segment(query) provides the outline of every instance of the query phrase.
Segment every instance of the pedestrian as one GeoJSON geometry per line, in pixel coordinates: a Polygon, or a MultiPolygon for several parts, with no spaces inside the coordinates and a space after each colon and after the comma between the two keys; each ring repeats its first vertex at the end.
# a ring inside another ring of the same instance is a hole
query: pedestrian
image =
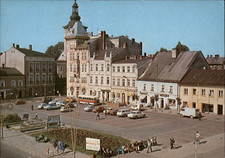
{"type": "Polygon", "coordinates": [[[201,121],[202,117],[201,111],[200,113],[199,111],[198,116],[199,121],[201,121]]]}
{"type": "Polygon", "coordinates": [[[196,133],[195,143],[196,141],[199,145],[200,143],[200,134],[198,130],[196,133]]]}
{"type": "Polygon", "coordinates": [[[38,113],[36,111],[35,116],[36,120],[38,117],[38,113]]]}
{"type": "Polygon", "coordinates": [[[50,150],[48,146],[46,150],[47,154],[48,156],[49,154],[49,150],[50,150]]]}
{"type": "Polygon", "coordinates": [[[148,145],[147,149],[147,153],[149,153],[149,149],[151,153],[152,151],[152,144],[151,140],[148,139],[147,141],[148,145]]]}
{"type": "Polygon", "coordinates": [[[100,121],[100,116],[98,111],[96,114],[96,119],[99,119],[100,121]]]}
{"type": "Polygon", "coordinates": [[[172,150],[175,142],[175,140],[172,135],[170,138],[170,144],[172,150]]]}
{"type": "Polygon", "coordinates": [[[34,105],[32,105],[31,108],[32,112],[34,109],[34,105]]]}

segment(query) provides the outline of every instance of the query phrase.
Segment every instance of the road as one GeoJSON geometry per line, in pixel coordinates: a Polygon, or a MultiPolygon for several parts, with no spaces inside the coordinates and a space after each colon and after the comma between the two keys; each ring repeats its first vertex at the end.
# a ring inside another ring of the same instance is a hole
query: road
{"type": "Polygon", "coordinates": [[[1,141],[0,146],[0,158],[38,158],[36,157],[35,157],[28,153],[20,150],[19,149],[14,147],[14,146],[9,145],[5,143],[2,143],[1,141]]]}
{"type": "MultiPolygon", "coordinates": [[[[204,138],[218,134],[224,132],[224,120],[222,116],[217,119],[211,117],[212,115],[205,115],[202,121],[197,120],[199,119],[182,118],[177,115],[168,114],[164,114],[160,112],[155,112],[149,110],[145,111],[148,117],[140,119],[135,119],[123,118],[115,116],[106,116],[100,113],[101,119],[100,121],[95,119],[96,114],[91,112],[83,112],[84,105],[79,105],[79,117],[78,126],[81,128],[93,130],[111,134],[121,136],[129,139],[132,141],[141,140],[145,140],[153,136],[157,136],[158,142],[163,144],[162,148],[165,148],[169,146],[169,137],[174,136],[176,143],[181,145],[187,143],[192,142],[194,139],[196,131],[200,131],[201,137],[204,138]]],[[[23,105],[16,105],[10,110],[5,109],[5,114],[10,113],[17,113],[21,115],[24,112],[28,112],[32,115],[30,116],[34,118],[36,110],[38,113],[38,117],[46,120],[49,115],[61,115],[61,122],[64,124],[70,125],[70,113],[62,113],[58,110],[53,110],[49,111],[43,110],[37,110],[37,106],[40,102],[40,100],[29,100],[23,105]],[[34,111],[31,111],[31,107],[32,103],[35,107],[34,111]]],[[[74,112],[71,113],[73,116],[74,112]]]]}

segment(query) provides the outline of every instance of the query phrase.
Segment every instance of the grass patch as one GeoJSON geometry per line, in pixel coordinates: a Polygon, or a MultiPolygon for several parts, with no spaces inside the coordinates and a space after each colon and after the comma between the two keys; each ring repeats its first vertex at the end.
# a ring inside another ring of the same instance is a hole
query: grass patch
{"type": "MultiPolygon", "coordinates": [[[[118,146],[127,145],[127,146],[130,145],[130,141],[122,137],[112,135],[99,132],[81,129],[78,129],[77,131],[76,150],[83,153],[90,154],[94,153],[98,158],[102,157],[100,152],[94,151],[86,150],[86,138],[93,138],[100,139],[100,146],[106,148],[104,149],[109,148],[113,151],[113,153],[114,157],[117,153],[117,148],[118,146]]],[[[33,137],[38,136],[41,134],[48,137],[51,141],[54,137],[54,139],[63,141],[64,145],[65,145],[72,150],[71,130],[71,128],[56,128],[58,129],[47,130],[43,132],[32,134],[33,137]]]]}

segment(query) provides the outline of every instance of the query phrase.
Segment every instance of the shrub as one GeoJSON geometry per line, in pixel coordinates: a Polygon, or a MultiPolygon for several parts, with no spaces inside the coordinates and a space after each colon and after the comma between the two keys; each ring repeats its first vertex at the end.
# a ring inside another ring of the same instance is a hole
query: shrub
{"type": "Polygon", "coordinates": [[[5,123],[10,123],[17,122],[21,121],[21,117],[17,114],[8,114],[4,120],[5,123]]]}

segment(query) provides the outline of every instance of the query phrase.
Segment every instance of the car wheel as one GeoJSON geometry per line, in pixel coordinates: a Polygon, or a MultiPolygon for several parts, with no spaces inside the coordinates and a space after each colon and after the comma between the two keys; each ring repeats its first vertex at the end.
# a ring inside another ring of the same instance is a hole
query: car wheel
{"type": "Polygon", "coordinates": [[[136,115],[135,119],[139,118],[137,117],[136,115]]]}
{"type": "Polygon", "coordinates": [[[190,118],[193,119],[194,118],[191,114],[190,118]]]}
{"type": "Polygon", "coordinates": [[[145,117],[145,114],[142,116],[145,117]]]}
{"type": "Polygon", "coordinates": [[[125,117],[127,117],[126,113],[124,116],[125,117]]]}

